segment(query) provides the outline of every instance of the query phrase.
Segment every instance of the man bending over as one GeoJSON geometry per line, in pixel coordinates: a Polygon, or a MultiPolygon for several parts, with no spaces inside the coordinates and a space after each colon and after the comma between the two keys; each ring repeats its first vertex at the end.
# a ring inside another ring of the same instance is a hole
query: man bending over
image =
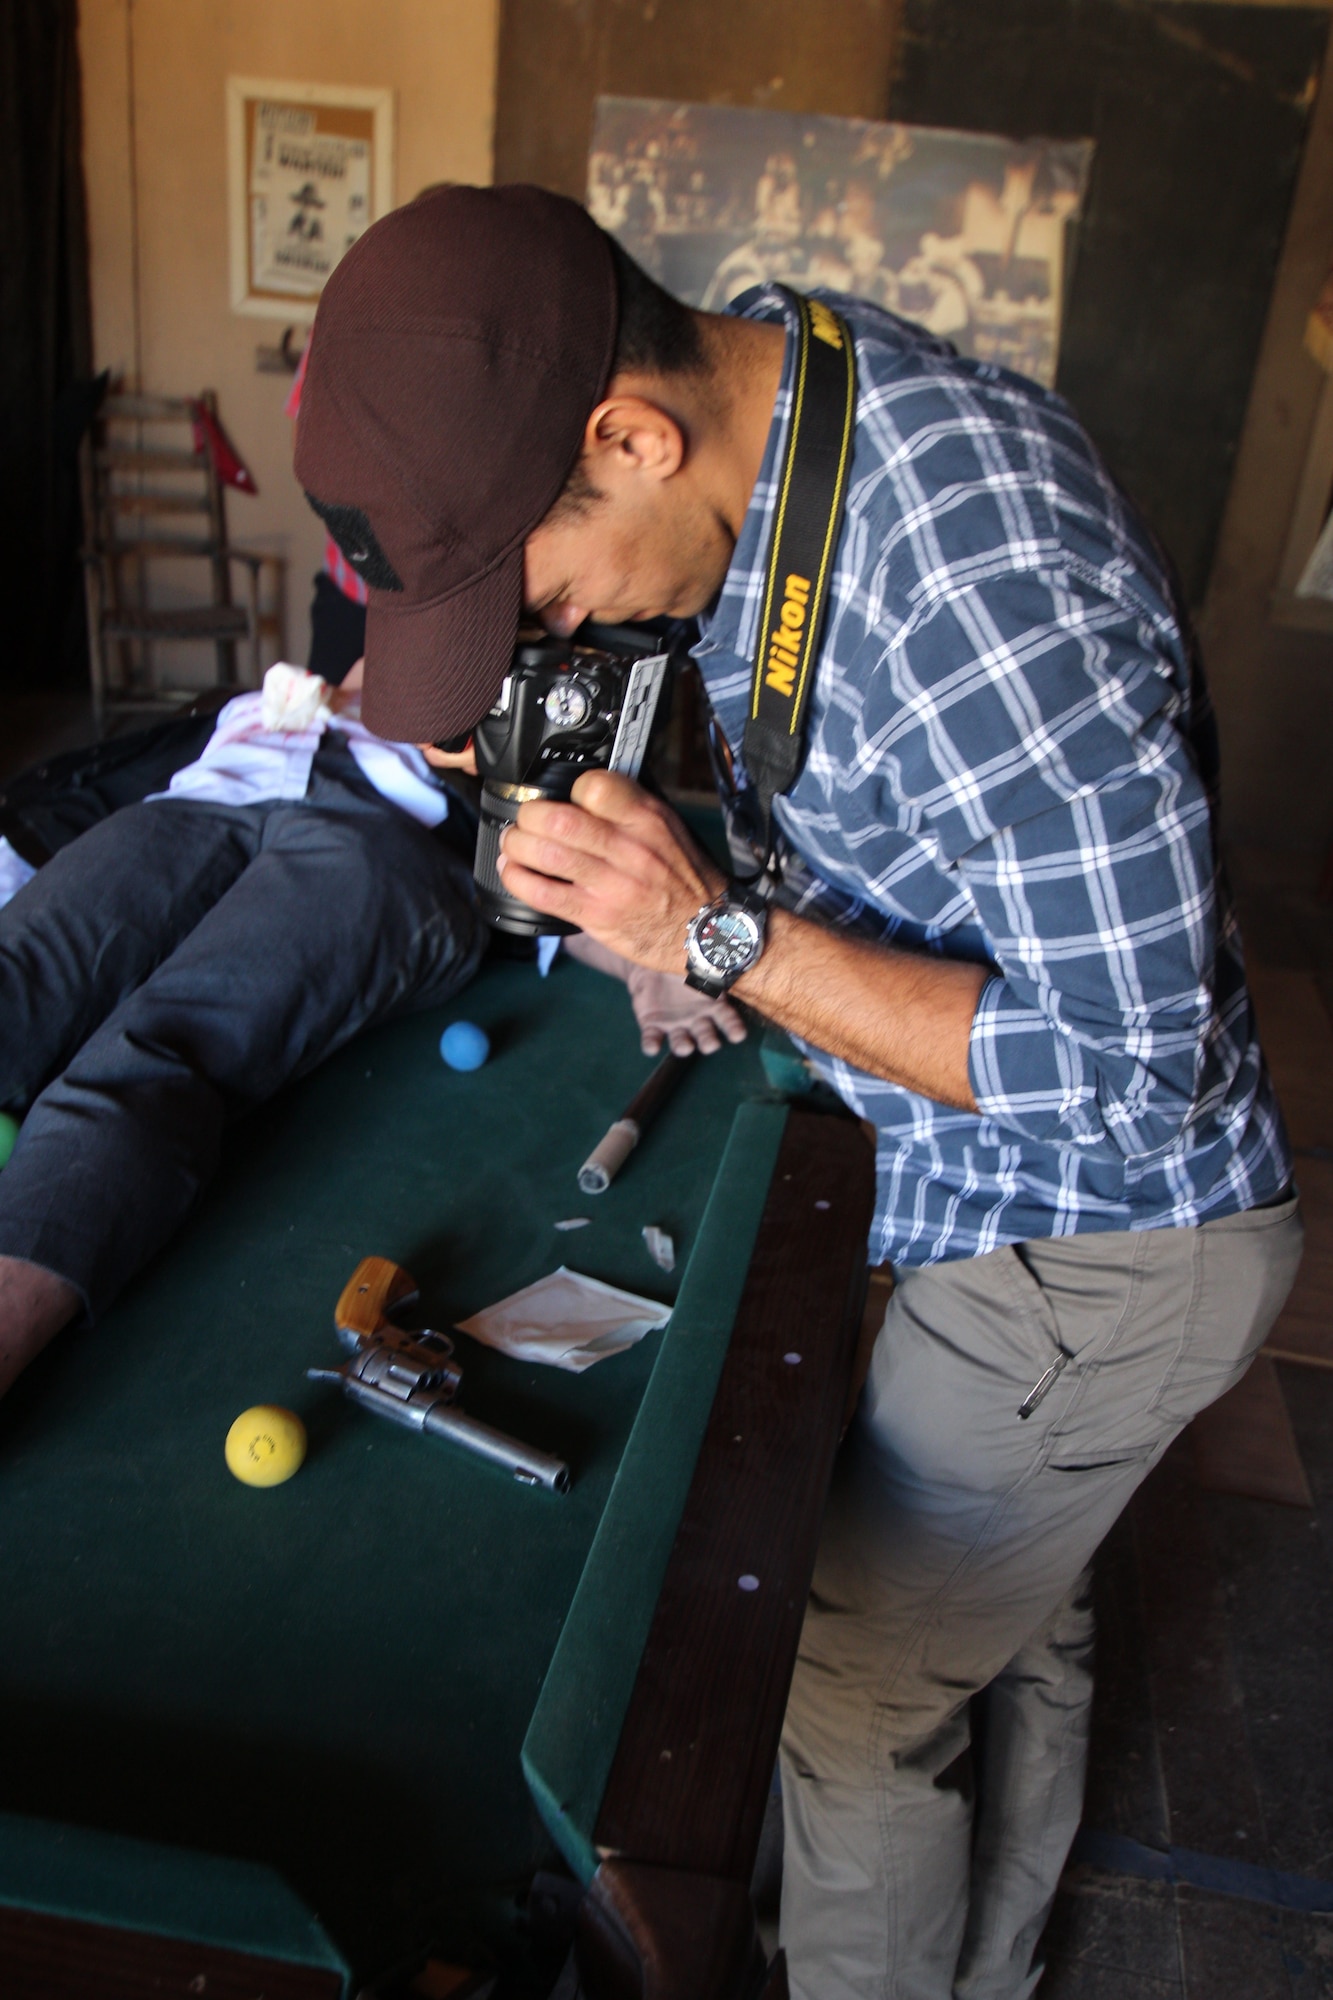
{"type": "Polygon", "coordinates": [[[455,189],[427,196],[373,225],[339,265],[320,301],[298,431],[297,476],[368,587],[366,713],[395,735],[439,742],[472,728],[499,697],[521,605],[556,631],[664,614],[700,618],[699,663],[743,874],[726,881],[667,808],[618,775],[585,772],[568,803],[529,799],[503,841],[505,888],[639,967],[733,994],[798,1037],[845,1103],[878,1129],[878,1201],[870,1252],[899,1278],[834,1483],[783,1736],[783,1927],[793,2000],[1030,2000],[1041,1974],[1038,1942],[1080,1813],[1091,1682],[1087,1566],[1102,1537],[1178,1430],[1241,1375],[1282,1305],[1301,1249],[1290,1153],[1260,1049],[1213,821],[1217,767],[1211,719],[1188,622],[1157,547],[1063,401],[856,298],[758,288],[721,315],[692,313],[655,286],[575,205],[532,188],[455,189]]]}

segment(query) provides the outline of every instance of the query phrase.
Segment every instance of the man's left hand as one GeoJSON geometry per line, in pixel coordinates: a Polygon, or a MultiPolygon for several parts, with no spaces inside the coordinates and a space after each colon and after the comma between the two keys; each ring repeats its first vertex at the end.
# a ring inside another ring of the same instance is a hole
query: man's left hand
{"type": "Polygon", "coordinates": [[[724,890],[725,876],[699,852],[676,813],[624,776],[596,770],[577,779],[569,804],[539,799],[525,803],[503,840],[499,863],[507,891],[545,913],[570,922],[635,964],[677,974],[684,970],[685,929],[700,908],[724,890]]]}

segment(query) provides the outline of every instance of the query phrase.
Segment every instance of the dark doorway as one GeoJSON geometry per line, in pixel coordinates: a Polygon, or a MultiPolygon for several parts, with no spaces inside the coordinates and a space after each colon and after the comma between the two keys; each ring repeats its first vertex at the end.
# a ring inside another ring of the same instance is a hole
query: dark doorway
{"type": "Polygon", "coordinates": [[[0,649],[0,690],[11,692],[66,688],[86,677],[86,646],[80,565],[76,446],[91,402],[87,243],[82,168],[76,0],[5,0],[0,10],[0,451],[0,565],[6,631],[0,649]]]}

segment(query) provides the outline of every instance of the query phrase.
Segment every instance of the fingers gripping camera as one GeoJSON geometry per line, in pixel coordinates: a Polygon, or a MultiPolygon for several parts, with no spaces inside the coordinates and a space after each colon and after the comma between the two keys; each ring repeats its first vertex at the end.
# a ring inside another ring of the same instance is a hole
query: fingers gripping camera
{"type": "Polygon", "coordinates": [[[565,935],[573,928],[532,908],[507,892],[496,866],[501,835],[527,799],[566,799],[583,771],[605,768],[637,779],[660,710],[669,667],[668,653],[618,652],[549,638],[520,643],[495,705],[473,732],[477,771],[483,782],[474,874],[483,915],[496,928],[519,936],[565,935]]]}

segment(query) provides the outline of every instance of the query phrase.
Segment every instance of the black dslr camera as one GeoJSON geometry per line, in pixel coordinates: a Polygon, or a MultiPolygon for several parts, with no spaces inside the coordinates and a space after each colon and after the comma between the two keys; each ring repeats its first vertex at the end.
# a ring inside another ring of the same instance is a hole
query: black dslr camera
{"type": "Polygon", "coordinates": [[[628,630],[584,626],[578,644],[545,635],[521,636],[495,705],[472,732],[478,774],[482,781],[475,875],[483,915],[496,929],[522,937],[567,934],[574,927],[536,911],[507,892],[496,867],[500,838],[525,801],[538,798],[565,800],[582,771],[605,768],[637,779],[656,723],[667,707],[661,699],[668,675],[669,653],[654,636],[628,630]]]}

